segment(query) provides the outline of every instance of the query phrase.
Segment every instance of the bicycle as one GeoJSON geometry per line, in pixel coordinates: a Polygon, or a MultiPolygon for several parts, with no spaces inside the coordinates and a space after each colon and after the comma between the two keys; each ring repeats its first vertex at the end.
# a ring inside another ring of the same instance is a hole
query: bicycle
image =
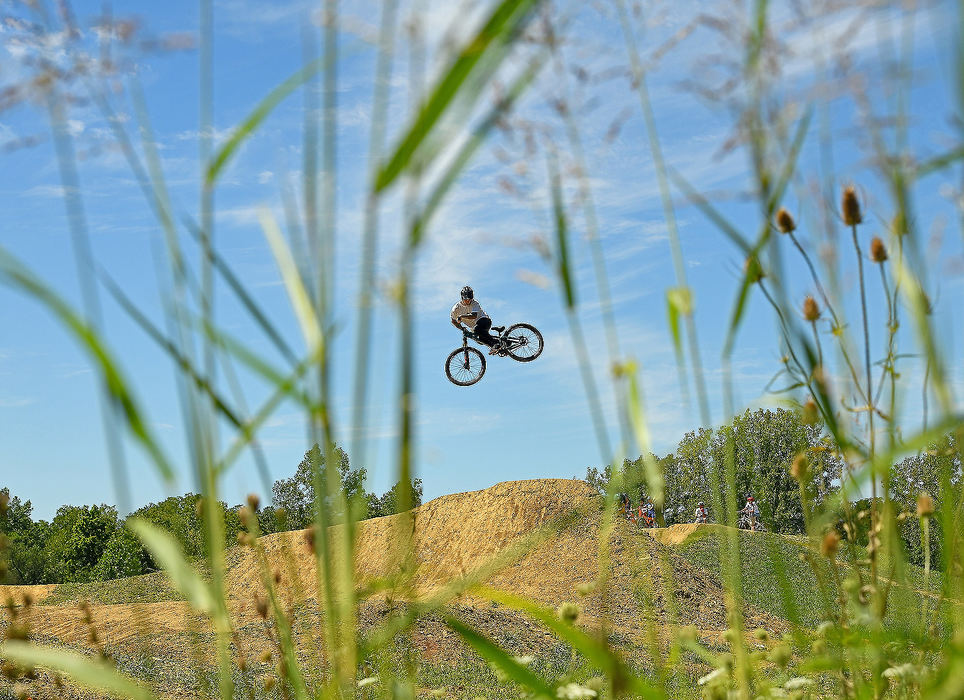
{"type": "MultiPolygon", "coordinates": [[[[494,327],[490,330],[497,332],[498,355],[503,357],[507,356],[519,362],[531,362],[541,355],[544,347],[543,335],[533,326],[526,323],[519,323],[509,326],[494,327]]],[[[463,345],[450,353],[445,362],[445,373],[450,382],[459,386],[469,386],[478,382],[484,374],[486,369],[485,355],[477,349],[468,345],[469,338],[477,343],[484,346],[471,331],[463,328],[463,345]]]]}

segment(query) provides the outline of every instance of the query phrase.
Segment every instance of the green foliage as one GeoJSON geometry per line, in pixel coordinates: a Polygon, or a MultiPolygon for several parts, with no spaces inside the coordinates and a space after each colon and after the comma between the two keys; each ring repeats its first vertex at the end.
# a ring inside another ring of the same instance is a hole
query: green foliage
{"type": "MultiPolygon", "coordinates": [[[[806,453],[809,465],[805,486],[808,502],[818,506],[839,488],[842,461],[818,425],[805,425],[797,412],[780,408],[749,410],[714,431],[702,428],[686,433],[673,453],[663,457],[649,456],[662,470],[666,488],[663,516],[667,525],[691,521],[698,502],[703,500],[710,508],[714,502],[712,471],[717,464],[722,469],[732,453],[735,475],[733,487],[739,509],[746,495],[755,495],[765,520],[777,532],[799,533],[804,530],[804,514],[797,481],[790,474],[790,467],[797,454],[806,453]]],[[[620,475],[620,490],[628,493],[635,504],[649,496],[643,456],[633,460],[625,460],[620,475]]],[[[612,467],[588,468],[584,479],[601,494],[605,493],[613,476],[612,467]]],[[[726,514],[711,513],[711,518],[718,522],[728,522],[726,514]]],[[[717,494],[720,503],[726,503],[726,487],[717,494]]]]}
{"type": "Polygon", "coordinates": [[[154,570],[156,567],[153,561],[134,534],[125,526],[117,528],[105,548],[92,573],[92,580],[104,581],[135,576],[154,570]]]}
{"type": "MultiPolygon", "coordinates": [[[[105,505],[75,507],[70,516],[71,526],[65,533],[63,544],[62,563],[65,581],[90,581],[94,576],[94,569],[104,553],[105,549],[118,527],[117,508],[105,505]]],[[[62,513],[59,509],[58,516],[62,513]]]]}

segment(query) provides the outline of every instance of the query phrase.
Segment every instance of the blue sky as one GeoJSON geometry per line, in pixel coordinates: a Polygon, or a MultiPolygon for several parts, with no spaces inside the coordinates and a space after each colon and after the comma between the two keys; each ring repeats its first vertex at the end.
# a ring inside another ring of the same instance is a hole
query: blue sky
{"type": "MultiPolygon", "coordinates": [[[[557,286],[531,283],[552,276],[534,241],[552,241],[544,147],[558,147],[570,212],[579,309],[613,442],[619,438],[604,332],[570,150],[555,104],[565,98],[579,126],[610,281],[622,356],[638,360],[655,451],[665,453],[701,421],[695,404],[684,400],[666,318],[665,291],[676,284],[663,210],[637,96],[627,78],[628,59],[613,5],[552,4],[561,48],[513,114],[509,132],[495,132],[453,190],[417,256],[415,294],[417,465],[428,498],[512,479],[580,475],[605,461],[597,445],[557,286]],[[546,335],[546,352],[531,365],[492,358],[484,380],[469,389],[452,386],[444,377],[442,360],[460,341],[447,316],[462,284],[470,284],[496,324],[531,321],[546,335]],[[537,151],[527,151],[526,132],[534,134],[537,151]]],[[[878,117],[894,113],[889,63],[894,47],[911,46],[909,150],[925,158],[956,146],[953,41],[958,20],[953,3],[922,3],[913,13],[849,2],[803,18],[794,3],[771,3],[774,66],[768,87],[790,125],[811,105],[815,114],[785,206],[799,218],[802,239],[818,241],[818,203],[811,187],[829,153],[834,168],[833,207],[842,182],[859,186],[867,214],[861,244],[882,233],[893,209],[869,158],[867,123],[855,94],[864,92],[878,117]]],[[[47,518],[62,503],[116,502],[99,414],[95,376],[77,346],[36,303],[0,285],[0,480],[47,518]]],[[[646,13],[633,15],[666,160],[751,238],[759,228],[759,211],[750,197],[748,149],[735,137],[740,91],[709,98],[703,89],[724,86],[745,47],[737,34],[717,30],[721,21],[735,28],[747,22],[733,3],[646,2],[646,13]]],[[[340,443],[348,447],[360,232],[364,200],[378,3],[359,2],[343,8],[340,48],[333,409],[340,443]]],[[[216,246],[296,348],[302,348],[298,326],[256,216],[263,207],[283,220],[281,183],[301,180],[304,100],[300,91],[281,104],[231,163],[216,190],[216,246]]],[[[164,237],[95,104],[80,102],[70,110],[91,242],[98,262],[157,323],[163,319],[157,272],[164,237]]],[[[1,244],[79,307],[79,289],[47,114],[38,100],[0,111],[1,244]]],[[[305,32],[318,36],[316,2],[214,0],[214,140],[222,142],[267,92],[302,65],[305,32]]],[[[198,196],[198,53],[194,50],[144,51],[122,50],[125,87],[133,75],[142,88],[177,214],[196,216],[198,196]]],[[[164,486],[135,446],[127,445],[133,507],[196,487],[190,472],[171,362],[102,291],[105,333],[180,473],[175,486],[164,486]]],[[[724,420],[720,354],[743,262],[739,252],[675,191],[678,221],[714,424],[724,420]]],[[[389,487],[394,469],[398,314],[387,293],[397,268],[403,204],[397,191],[383,201],[366,464],[375,491],[389,487]]],[[[961,395],[959,302],[961,293],[961,180],[945,175],[924,179],[914,191],[921,246],[928,257],[928,285],[957,394],[961,395]]],[[[775,403],[764,389],[780,364],[774,317],[757,293],[751,300],[732,358],[737,407],[775,403]]],[[[401,21],[418,26],[426,42],[426,82],[444,65],[448,47],[467,35],[484,8],[475,3],[403,3],[401,21]]],[[[291,474],[308,446],[303,418],[294,405],[282,405],[260,435],[273,480],[291,474]]],[[[113,3],[114,16],[139,18],[139,37],[196,36],[199,16],[195,2],[113,3]]],[[[391,84],[390,143],[407,126],[416,97],[407,43],[400,30],[391,84]]],[[[222,283],[216,300],[218,325],[275,361],[281,360],[222,283]]],[[[31,75],[16,26],[0,25],[0,80],[5,87],[31,75]]],[[[855,259],[838,221],[836,246],[848,319],[857,322],[855,259]]],[[[223,498],[233,504],[262,486],[247,456],[224,478],[223,498]]],[[[909,358],[901,368],[908,385],[904,417],[908,426],[919,424],[921,363],[909,358]]],[[[94,27],[101,2],[73,4],[84,46],[96,47],[94,27]]],[[[814,292],[800,264],[787,254],[791,299],[814,292]]],[[[247,406],[259,406],[268,388],[240,370],[247,406]]],[[[133,107],[124,92],[111,100],[136,138],[133,107]]],[[[503,84],[522,67],[524,55],[513,55],[504,67],[503,84]]],[[[880,306],[870,318],[875,338],[883,336],[880,306]]],[[[63,59],[62,48],[53,36],[43,50],[63,59]]],[[[901,334],[902,350],[917,351],[909,334],[901,334]]],[[[184,233],[184,245],[197,262],[197,250],[184,233]]]]}

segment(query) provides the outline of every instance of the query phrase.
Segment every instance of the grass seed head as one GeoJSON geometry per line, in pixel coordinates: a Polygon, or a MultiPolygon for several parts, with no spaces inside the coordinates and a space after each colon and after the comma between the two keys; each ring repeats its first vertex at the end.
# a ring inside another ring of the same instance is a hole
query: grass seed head
{"type": "Polygon", "coordinates": [[[272,655],[271,651],[266,649],[261,653],[259,658],[262,663],[268,663],[271,661],[272,655]]]}
{"type": "Polygon", "coordinates": [[[817,321],[820,317],[821,312],[818,304],[814,298],[808,295],[804,300],[802,309],[805,320],[811,323],[817,321]]]}
{"type": "Polygon", "coordinates": [[[792,462],[790,470],[791,474],[798,482],[806,480],[809,465],[807,455],[802,452],[796,455],[792,462]]]}
{"type": "Polygon", "coordinates": [[[934,505],[933,500],[929,493],[923,492],[917,497],[917,515],[921,518],[929,518],[934,512],[934,505]]]}
{"type": "Polygon", "coordinates": [[[784,234],[792,233],[796,227],[795,222],[791,214],[784,208],[780,208],[776,215],[776,221],[778,230],[784,234]]]}
{"type": "Polygon", "coordinates": [[[577,620],[579,616],[579,608],[575,603],[569,602],[565,602],[560,605],[558,609],[558,615],[560,619],[571,624],[577,620]]]}
{"type": "Polygon", "coordinates": [[[840,538],[836,532],[831,530],[823,538],[820,549],[822,555],[826,558],[830,559],[834,557],[839,547],[840,538]]]}
{"type": "Polygon", "coordinates": [[[266,599],[262,596],[256,594],[254,602],[256,613],[263,619],[266,619],[268,614],[268,603],[266,599]]]}
{"type": "Polygon", "coordinates": [[[10,497],[8,492],[5,490],[0,491],[0,517],[5,517],[8,509],[10,497]]]}
{"type": "Polygon", "coordinates": [[[789,646],[785,644],[779,644],[770,651],[769,657],[772,662],[783,668],[787,666],[791,658],[791,651],[789,646]]]}
{"type": "Polygon", "coordinates": [[[260,500],[259,496],[254,493],[250,493],[247,497],[247,502],[252,512],[256,512],[259,510],[260,500]]]}
{"type": "Polygon", "coordinates": [[[841,211],[845,225],[850,226],[855,226],[862,223],[862,215],[860,205],[854,185],[848,185],[843,191],[841,206],[841,211]]]}
{"type": "Polygon", "coordinates": [[[880,237],[874,236],[871,242],[870,249],[870,257],[873,262],[878,263],[884,263],[888,258],[886,247],[880,237]]]}
{"type": "Polygon", "coordinates": [[[744,273],[749,283],[754,284],[759,282],[766,276],[758,257],[751,255],[746,258],[744,265],[744,273]]]}
{"type": "Polygon", "coordinates": [[[803,405],[802,416],[803,422],[808,425],[812,425],[818,422],[819,414],[818,406],[812,397],[809,397],[803,405]]]}
{"type": "Polygon", "coordinates": [[[241,523],[245,528],[250,529],[251,527],[252,513],[251,509],[246,506],[241,506],[238,510],[238,516],[241,523]]]}

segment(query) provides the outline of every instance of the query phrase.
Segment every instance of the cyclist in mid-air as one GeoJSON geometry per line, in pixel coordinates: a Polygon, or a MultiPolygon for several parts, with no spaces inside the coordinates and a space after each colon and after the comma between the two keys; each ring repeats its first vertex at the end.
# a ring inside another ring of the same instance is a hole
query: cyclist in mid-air
{"type": "Polygon", "coordinates": [[[451,322],[457,329],[462,330],[461,324],[463,324],[473,333],[473,337],[490,348],[489,354],[493,355],[499,352],[499,341],[488,332],[492,326],[492,322],[479,303],[474,298],[474,290],[469,286],[464,286],[461,291],[461,300],[453,306],[451,313],[451,322]]]}

